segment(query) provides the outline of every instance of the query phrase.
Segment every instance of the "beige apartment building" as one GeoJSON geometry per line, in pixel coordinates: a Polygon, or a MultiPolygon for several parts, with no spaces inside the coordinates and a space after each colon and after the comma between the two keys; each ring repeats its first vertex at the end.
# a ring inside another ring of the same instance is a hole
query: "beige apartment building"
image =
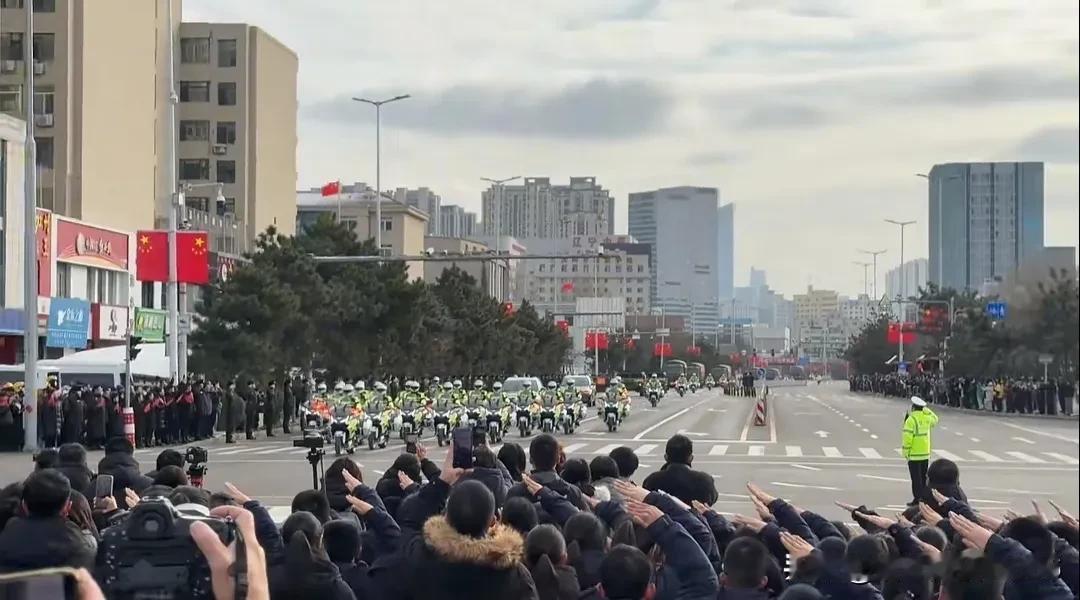
{"type": "Polygon", "coordinates": [[[244,24],[184,23],[180,26],[177,60],[178,182],[195,184],[215,182],[223,183],[224,206],[217,206],[213,187],[205,186],[193,191],[185,201],[189,208],[236,219],[251,240],[272,224],[282,233],[294,234],[296,211],[297,83],[298,59],[295,53],[260,28],[244,24]]]}
{"type": "Polygon", "coordinates": [[[840,303],[839,293],[833,290],[814,289],[812,286],[808,286],[807,292],[803,294],[793,294],[793,301],[795,312],[795,329],[793,337],[797,338],[812,327],[822,327],[830,320],[837,320],[840,303]]]}
{"type": "Polygon", "coordinates": [[[126,230],[149,227],[154,221],[155,182],[158,151],[157,121],[163,118],[165,106],[156,95],[160,35],[166,27],[165,3],[145,0],[34,0],[33,65],[24,63],[25,19],[24,0],[1,0],[0,5],[0,111],[23,119],[24,82],[27,68],[34,70],[34,114],[38,175],[38,205],[63,215],[126,230]]]}

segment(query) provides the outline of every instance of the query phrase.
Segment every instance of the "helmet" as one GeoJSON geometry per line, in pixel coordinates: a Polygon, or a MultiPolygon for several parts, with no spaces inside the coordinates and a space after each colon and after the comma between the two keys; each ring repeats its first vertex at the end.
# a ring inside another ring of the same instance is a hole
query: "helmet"
{"type": "Polygon", "coordinates": [[[355,389],[353,385],[348,383],[344,385],[344,391],[347,393],[351,393],[355,391],[355,389]]]}
{"type": "Polygon", "coordinates": [[[357,381],[355,385],[355,389],[359,391],[363,391],[367,388],[364,381],[357,381]]]}
{"type": "Polygon", "coordinates": [[[437,384],[441,382],[441,381],[440,377],[436,376],[432,378],[433,383],[437,384]]]}
{"type": "Polygon", "coordinates": [[[572,380],[566,379],[563,383],[564,387],[570,388],[574,387],[574,384],[572,380]]]}
{"type": "Polygon", "coordinates": [[[547,386],[549,389],[553,389],[557,388],[557,383],[553,380],[552,380],[548,382],[547,386]]]}
{"type": "Polygon", "coordinates": [[[475,389],[483,389],[484,387],[484,383],[482,380],[478,379],[476,380],[475,380],[473,385],[475,389]]]}
{"type": "Polygon", "coordinates": [[[654,372],[651,376],[651,379],[657,379],[658,377],[659,376],[655,373],[654,372]]]}
{"type": "Polygon", "coordinates": [[[621,377],[617,376],[616,376],[612,378],[611,383],[614,384],[618,384],[622,383],[621,377]]]}
{"type": "Polygon", "coordinates": [[[340,381],[338,381],[335,385],[334,390],[338,392],[341,392],[345,390],[345,386],[344,382],[340,381]]]}
{"type": "Polygon", "coordinates": [[[412,391],[418,391],[420,386],[418,382],[414,380],[407,380],[405,383],[405,388],[412,391]]]}
{"type": "Polygon", "coordinates": [[[503,386],[501,382],[496,381],[492,386],[493,390],[497,390],[495,391],[501,390],[503,386]]]}
{"type": "Polygon", "coordinates": [[[376,391],[381,392],[386,392],[387,390],[387,385],[380,381],[374,384],[374,387],[376,391]]]}
{"type": "Polygon", "coordinates": [[[531,387],[532,383],[532,380],[528,379],[527,379],[522,382],[523,388],[527,389],[531,387]]]}
{"type": "Polygon", "coordinates": [[[448,391],[453,389],[453,385],[449,380],[442,385],[443,389],[448,391]]]}
{"type": "Polygon", "coordinates": [[[456,388],[461,388],[463,384],[461,380],[456,378],[453,382],[453,387],[456,388]]]}
{"type": "MultiPolygon", "coordinates": [[[[317,388],[319,392],[326,392],[327,390],[327,386],[325,382],[320,382],[317,388]]],[[[235,381],[232,381],[229,383],[235,385],[235,381]]]]}

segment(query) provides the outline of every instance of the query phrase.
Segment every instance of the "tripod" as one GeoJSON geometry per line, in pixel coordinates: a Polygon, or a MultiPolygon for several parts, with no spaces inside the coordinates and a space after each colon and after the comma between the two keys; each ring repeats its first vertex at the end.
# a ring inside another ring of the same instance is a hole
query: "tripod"
{"type": "Polygon", "coordinates": [[[319,448],[309,448],[306,458],[310,465],[312,470],[313,489],[317,490],[321,489],[321,484],[324,485],[324,478],[323,457],[325,453],[323,449],[319,448]]]}

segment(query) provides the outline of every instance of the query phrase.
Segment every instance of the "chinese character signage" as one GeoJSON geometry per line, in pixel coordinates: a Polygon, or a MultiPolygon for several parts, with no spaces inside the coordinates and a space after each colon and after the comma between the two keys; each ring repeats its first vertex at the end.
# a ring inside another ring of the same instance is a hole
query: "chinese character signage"
{"type": "Polygon", "coordinates": [[[57,254],[57,260],[99,268],[128,270],[128,252],[129,234],[122,233],[64,219],[54,219],[57,254]]]}
{"type": "Polygon", "coordinates": [[[145,342],[163,342],[165,338],[166,311],[147,308],[136,308],[132,337],[139,337],[145,342]]]}
{"type": "Polygon", "coordinates": [[[53,298],[50,303],[46,346],[51,347],[70,348],[85,349],[90,332],[91,312],[90,304],[84,300],[64,298],[53,298]]]}
{"type": "Polygon", "coordinates": [[[37,260],[38,288],[38,296],[50,297],[52,293],[52,270],[51,253],[53,216],[51,212],[38,208],[36,212],[35,226],[36,236],[35,244],[37,260]]]}

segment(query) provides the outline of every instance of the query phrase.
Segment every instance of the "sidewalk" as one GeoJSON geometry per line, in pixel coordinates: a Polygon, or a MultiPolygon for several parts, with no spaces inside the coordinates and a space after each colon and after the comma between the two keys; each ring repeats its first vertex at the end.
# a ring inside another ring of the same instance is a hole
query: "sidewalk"
{"type": "MultiPolygon", "coordinates": [[[[1059,421],[1080,420],[1080,414],[1066,415],[1057,414],[1053,415],[1013,413],[998,413],[987,410],[961,408],[938,404],[930,404],[929,406],[936,411],[953,412],[1000,417],[1015,418],[1040,419],[1059,420],[1059,421]]],[[[906,404],[909,400],[905,398],[890,396],[886,396],[871,392],[859,391],[857,392],[848,392],[864,396],[870,396],[886,400],[890,400],[906,404]]]]}

